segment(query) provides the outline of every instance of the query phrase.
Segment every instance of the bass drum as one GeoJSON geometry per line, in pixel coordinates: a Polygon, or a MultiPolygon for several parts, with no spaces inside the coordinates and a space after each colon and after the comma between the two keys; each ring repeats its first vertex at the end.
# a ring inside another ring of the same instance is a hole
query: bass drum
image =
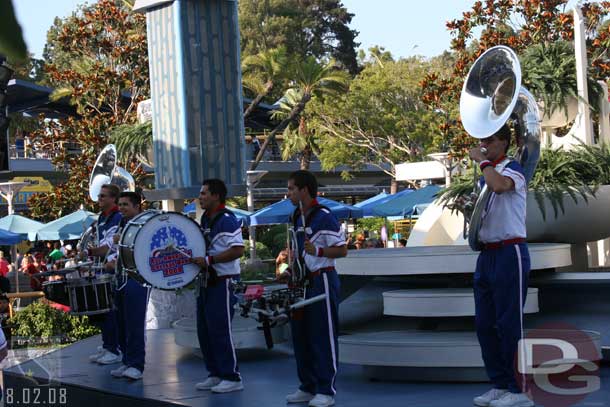
{"type": "Polygon", "coordinates": [[[190,257],[205,257],[206,249],[203,234],[198,224],[188,217],[180,213],[151,210],[140,214],[127,223],[122,232],[119,245],[119,254],[123,267],[130,277],[142,284],[165,290],[176,290],[189,284],[199,275],[200,267],[190,262],[190,257]]]}

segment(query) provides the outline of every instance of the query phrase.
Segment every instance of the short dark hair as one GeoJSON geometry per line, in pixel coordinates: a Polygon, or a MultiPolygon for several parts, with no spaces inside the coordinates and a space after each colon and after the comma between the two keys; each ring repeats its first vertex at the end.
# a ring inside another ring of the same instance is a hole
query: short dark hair
{"type": "Polygon", "coordinates": [[[115,204],[118,200],[118,198],[120,193],[120,189],[117,185],[113,184],[103,184],[100,189],[105,189],[109,191],[110,195],[115,199],[115,204]]]}
{"type": "Polygon", "coordinates": [[[288,179],[293,181],[296,186],[300,189],[306,187],[309,193],[311,198],[316,198],[317,195],[318,185],[316,177],[310,172],[305,170],[298,170],[290,174],[288,179]]]}
{"type": "Polygon", "coordinates": [[[127,198],[131,202],[134,207],[137,206],[141,206],[142,200],[141,196],[139,193],[132,191],[124,191],[119,194],[119,198],[127,198]]]}
{"type": "Polygon", "coordinates": [[[505,149],[505,153],[507,152],[511,142],[511,136],[512,134],[510,129],[508,125],[504,124],[497,132],[492,135],[492,137],[494,136],[501,140],[507,141],[507,145],[505,149]]]}
{"type": "Polygon", "coordinates": [[[225,184],[222,180],[218,179],[207,179],[203,181],[202,186],[208,186],[208,190],[211,194],[219,196],[219,200],[221,203],[225,203],[227,195],[227,189],[225,184]]]}

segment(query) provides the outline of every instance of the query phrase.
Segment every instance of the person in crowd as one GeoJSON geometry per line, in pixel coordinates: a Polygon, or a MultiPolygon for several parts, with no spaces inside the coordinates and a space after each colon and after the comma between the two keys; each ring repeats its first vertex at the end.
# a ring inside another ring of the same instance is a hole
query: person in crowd
{"type": "Polygon", "coordinates": [[[9,263],[4,256],[4,252],[0,250],[0,276],[5,277],[8,273],[9,272],[11,267],[9,263]]]}

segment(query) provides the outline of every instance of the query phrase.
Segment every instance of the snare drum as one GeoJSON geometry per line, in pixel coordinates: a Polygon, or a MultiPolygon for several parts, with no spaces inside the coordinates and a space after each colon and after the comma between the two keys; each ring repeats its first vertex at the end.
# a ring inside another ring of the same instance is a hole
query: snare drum
{"type": "Polygon", "coordinates": [[[190,257],[205,257],[206,250],[204,237],[198,224],[188,217],[179,213],[150,210],[142,213],[135,217],[125,226],[121,235],[119,246],[119,255],[123,266],[131,278],[144,285],[165,290],[173,290],[181,288],[189,284],[196,278],[200,271],[200,267],[190,262],[190,257]]]}
{"type": "Polygon", "coordinates": [[[69,296],[70,313],[76,315],[96,315],[106,313],[110,311],[112,307],[112,292],[113,276],[108,274],[90,278],[80,278],[67,281],[67,288],[69,296]]]}
{"type": "Polygon", "coordinates": [[[42,290],[45,294],[45,298],[53,302],[68,306],[70,305],[68,293],[65,281],[61,280],[54,281],[47,281],[42,283],[42,290]]]}

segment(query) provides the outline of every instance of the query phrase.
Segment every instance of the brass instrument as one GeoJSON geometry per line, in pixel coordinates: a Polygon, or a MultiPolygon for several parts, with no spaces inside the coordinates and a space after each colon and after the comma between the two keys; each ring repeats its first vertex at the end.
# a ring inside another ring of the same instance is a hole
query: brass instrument
{"type": "MultiPolygon", "coordinates": [[[[460,113],[464,129],[472,136],[478,139],[490,137],[509,121],[514,125],[517,136],[517,152],[515,158],[520,163],[524,170],[526,182],[531,180],[539,159],[541,132],[539,109],[535,99],[528,90],[521,86],[521,69],[517,55],[507,46],[497,46],[489,49],[476,60],[465,79],[460,99],[460,113]]],[[[480,250],[481,244],[478,237],[483,212],[492,193],[485,185],[478,195],[470,213],[466,210],[464,215],[469,244],[473,250],[480,250]]],[[[475,176],[475,192],[477,182],[475,176]]]]}

